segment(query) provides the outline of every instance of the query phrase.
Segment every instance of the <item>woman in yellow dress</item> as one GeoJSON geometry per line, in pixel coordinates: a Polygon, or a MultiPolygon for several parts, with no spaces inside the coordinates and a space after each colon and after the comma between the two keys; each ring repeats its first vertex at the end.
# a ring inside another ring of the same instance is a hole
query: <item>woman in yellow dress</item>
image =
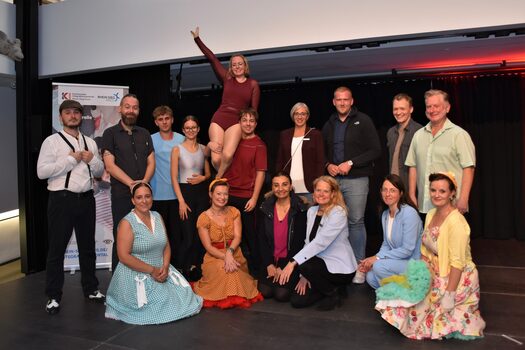
{"type": "MultiPolygon", "coordinates": [[[[454,338],[468,340],[482,337],[485,323],[480,314],[479,309],[480,292],[478,272],[472,259],[470,247],[470,228],[464,217],[454,206],[457,185],[454,175],[450,173],[437,173],[429,175],[430,187],[430,197],[435,208],[429,211],[426,217],[424,231],[422,236],[421,257],[428,267],[431,277],[430,288],[422,301],[411,305],[399,300],[381,300],[379,293],[376,308],[385,320],[400,330],[403,335],[415,339],[431,339],[454,338]]],[[[408,271],[406,277],[411,278],[408,271]]]]}

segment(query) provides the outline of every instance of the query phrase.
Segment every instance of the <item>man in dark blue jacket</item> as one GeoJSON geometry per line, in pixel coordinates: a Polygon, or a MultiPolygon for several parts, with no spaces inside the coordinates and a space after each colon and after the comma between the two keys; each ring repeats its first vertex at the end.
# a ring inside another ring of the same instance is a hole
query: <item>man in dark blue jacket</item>
{"type": "MultiPolygon", "coordinates": [[[[349,239],[358,262],[365,258],[366,236],[366,230],[364,222],[364,216],[369,186],[369,176],[373,173],[374,161],[380,156],[381,148],[379,140],[374,124],[369,116],[357,110],[353,105],[352,91],[346,87],[339,87],[334,92],[333,104],[337,110],[323,126],[323,135],[327,163],[326,167],[329,174],[337,179],[344,197],[348,210],[349,239]]],[[[365,279],[364,273],[356,272],[353,283],[364,283],[365,279]]]]}

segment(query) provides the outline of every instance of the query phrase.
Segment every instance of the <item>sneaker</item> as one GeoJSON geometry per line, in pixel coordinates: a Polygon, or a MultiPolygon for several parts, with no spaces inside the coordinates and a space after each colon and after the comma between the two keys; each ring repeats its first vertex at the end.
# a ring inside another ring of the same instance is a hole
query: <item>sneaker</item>
{"type": "Polygon", "coordinates": [[[57,314],[59,312],[60,308],[58,301],[55,299],[48,299],[46,306],[46,312],[51,315],[57,314]]]}
{"type": "Polygon", "coordinates": [[[364,273],[360,271],[356,271],[354,278],[352,279],[352,283],[357,284],[362,284],[366,281],[366,277],[365,273],[364,273]]]}
{"type": "Polygon", "coordinates": [[[95,291],[91,293],[87,296],[88,299],[97,302],[104,302],[105,300],[105,295],[103,294],[98,290],[95,291]]]}

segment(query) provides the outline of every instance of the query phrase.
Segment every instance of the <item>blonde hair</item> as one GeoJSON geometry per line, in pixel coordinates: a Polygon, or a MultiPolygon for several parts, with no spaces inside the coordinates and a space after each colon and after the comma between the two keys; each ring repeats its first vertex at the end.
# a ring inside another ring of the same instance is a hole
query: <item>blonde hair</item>
{"type": "Polygon", "coordinates": [[[331,190],[334,194],[331,202],[325,210],[323,216],[327,215],[335,206],[340,206],[344,211],[346,216],[348,214],[348,210],[345,203],[344,198],[341,191],[337,180],[330,176],[324,175],[326,176],[321,176],[315,179],[313,183],[314,191],[316,187],[319,182],[324,182],[329,185],[331,190]]]}
{"type": "Polygon", "coordinates": [[[243,61],[245,67],[245,71],[244,74],[247,79],[250,75],[250,73],[249,64],[247,59],[244,55],[240,54],[235,54],[230,57],[228,69],[228,76],[233,78],[234,76],[232,69],[232,64],[233,58],[238,57],[240,57],[243,61]]]}

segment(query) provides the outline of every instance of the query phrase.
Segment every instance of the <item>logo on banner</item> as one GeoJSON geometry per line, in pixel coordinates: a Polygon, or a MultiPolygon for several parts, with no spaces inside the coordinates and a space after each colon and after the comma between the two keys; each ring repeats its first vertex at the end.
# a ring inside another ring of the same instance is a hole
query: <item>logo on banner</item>
{"type": "Polygon", "coordinates": [[[71,93],[69,92],[62,92],[62,100],[67,100],[71,99],[71,93]]]}
{"type": "Polygon", "coordinates": [[[115,99],[115,101],[119,101],[120,99],[118,91],[117,93],[114,93],[113,95],[115,99]]]}

